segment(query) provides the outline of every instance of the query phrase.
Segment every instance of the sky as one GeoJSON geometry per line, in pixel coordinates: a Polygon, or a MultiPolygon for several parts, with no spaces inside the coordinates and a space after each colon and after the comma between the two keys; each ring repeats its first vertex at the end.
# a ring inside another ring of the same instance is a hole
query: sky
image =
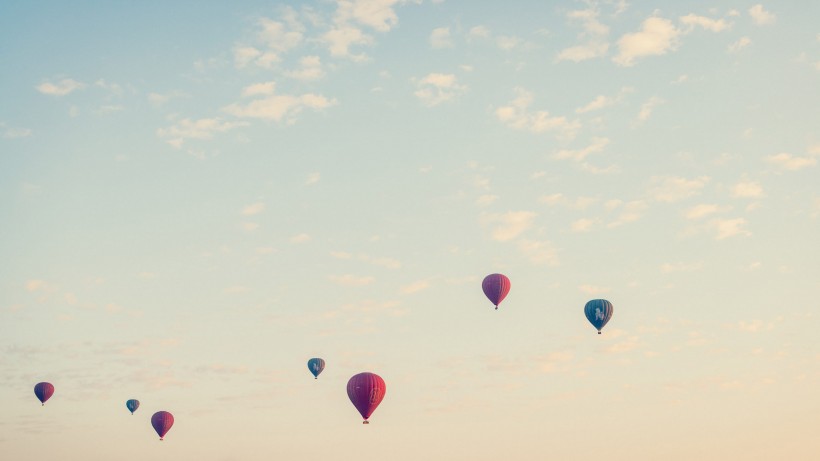
{"type": "Polygon", "coordinates": [[[0,451],[14,460],[356,460],[366,456],[402,460],[728,460],[815,459],[820,448],[820,347],[816,291],[820,285],[820,4],[813,1],[523,1],[391,0],[63,2],[6,0],[0,7],[0,451]],[[382,376],[387,394],[366,427],[345,393],[348,378],[365,370],[382,376]],[[481,291],[481,280],[491,272],[507,274],[513,289],[496,311],[481,291]],[[600,297],[613,302],[615,315],[599,336],[583,315],[584,303],[600,297]],[[176,422],[161,444],[149,423],[158,410],[173,412],[176,422]],[[54,383],[56,394],[42,407],[32,389],[41,380],[54,383]],[[310,357],[323,357],[328,365],[316,381],[305,366],[310,357]],[[124,406],[133,397],[142,403],[133,417],[124,406]]]}

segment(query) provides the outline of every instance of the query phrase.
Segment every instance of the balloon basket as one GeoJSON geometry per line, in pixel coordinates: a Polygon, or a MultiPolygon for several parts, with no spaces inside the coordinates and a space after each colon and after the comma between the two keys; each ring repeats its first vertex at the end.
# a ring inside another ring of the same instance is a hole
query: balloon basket
{"type": "Polygon", "coordinates": [[[369,421],[365,420],[364,420],[362,424],[369,424],[369,421]]]}
{"type": "Polygon", "coordinates": [[[601,331],[598,331],[599,336],[601,333],[601,331]]]}

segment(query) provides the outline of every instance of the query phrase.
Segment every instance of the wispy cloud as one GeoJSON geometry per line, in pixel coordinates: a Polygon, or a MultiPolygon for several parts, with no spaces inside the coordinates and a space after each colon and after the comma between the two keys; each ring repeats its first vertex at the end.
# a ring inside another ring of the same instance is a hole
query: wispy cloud
{"type": "Polygon", "coordinates": [[[429,40],[432,48],[437,49],[448,48],[452,48],[454,45],[451,36],[449,27],[441,27],[433,30],[430,36],[429,40]]]}
{"type": "Polygon", "coordinates": [[[579,108],[577,108],[575,112],[581,114],[599,110],[615,104],[621,101],[625,96],[625,95],[634,91],[632,87],[623,87],[617,95],[613,97],[611,96],[599,95],[587,104],[579,108]]]}
{"type": "Polygon", "coordinates": [[[722,19],[713,19],[706,17],[693,14],[689,14],[679,18],[680,22],[684,25],[688,27],[688,31],[690,31],[696,27],[700,27],[713,32],[719,32],[727,30],[731,27],[731,24],[722,19]]]}
{"type": "Polygon", "coordinates": [[[817,158],[814,156],[801,157],[792,155],[793,154],[783,152],[767,157],[766,161],[784,170],[795,171],[813,166],[817,164],[817,158]]]}
{"type": "Polygon", "coordinates": [[[715,204],[698,204],[693,207],[689,208],[684,214],[685,217],[690,220],[695,220],[703,218],[711,215],[720,211],[720,207],[715,204]]]}
{"type": "Polygon", "coordinates": [[[414,93],[426,106],[431,107],[453,99],[467,91],[466,85],[458,84],[457,77],[453,74],[431,73],[420,80],[417,84],[418,89],[414,93]]]}
{"type": "Polygon", "coordinates": [[[563,116],[550,116],[549,112],[541,110],[535,111],[529,109],[535,99],[532,93],[520,88],[516,88],[516,98],[507,105],[497,108],[495,112],[497,119],[506,125],[514,129],[531,131],[538,133],[550,131],[557,132],[559,137],[571,139],[576,135],[581,126],[577,120],[571,121],[563,116]]]}
{"type": "Polygon", "coordinates": [[[304,56],[300,60],[298,69],[286,71],[283,73],[288,77],[296,80],[305,81],[313,81],[322,79],[325,75],[325,72],[321,60],[319,56],[304,56]]]}
{"type": "Polygon", "coordinates": [[[648,120],[654,110],[654,108],[664,103],[665,101],[659,97],[653,96],[642,105],[640,110],[637,116],[637,122],[643,122],[648,120]]]}
{"type": "Polygon", "coordinates": [[[557,265],[559,262],[557,251],[552,243],[547,241],[540,241],[525,239],[520,239],[516,243],[520,253],[526,257],[531,263],[538,265],[544,264],[549,265],[557,265]]]}
{"type": "Polygon", "coordinates": [[[317,172],[316,172],[309,174],[305,182],[305,185],[311,185],[315,184],[319,182],[321,178],[321,174],[317,172]]]}
{"type": "Polygon", "coordinates": [[[747,47],[752,44],[752,40],[748,37],[744,36],[739,39],[728,46],[728,51],[731,53],[736,53],[747,47]]]}
{"type": "Polygon", "coordinates": [[[733,186],[732,191],[732,196],[738,198],[756,198],[763,197],[764,194],[762,186],[758,183],[753,181],[742,181],[733,186]]]}
{"type": "Polygon", "coordinates": [[[598,57],[604,56],[607,52],[609,48],[609,43],[607,37],[609,33],[609,27],[603,24],[598,19],[599,13],[596,9],[590,8],[583,10],[577,10],[569,12],[567,16],[572,22],[576,21],[581,22],[584,30],[579,37],[580,44],[560,50],[556,58],[557,61],[569,61],[578,62],[598,57]]]}
{"type": "Polygon", "coordinates": [[[514,239],[533,226],[534,219],[536,215],[534,212],[526,211],[511,211],[503,214],[483,214],[481,219],[484,224],[493,227],[491,234],[493,239],[499,241],[509,241],[514,239]]]}
{"type": "MultiPolygon", "coordinates": [[[[272,94],[264,98],[258,99],[244,105],[235,103],[221,109],[227,113],[240,118],[255,118],[278,121],[285,119],[290,122],[294,121],[297,115],[304,109],[322,110],[335,105],[337,101],[321,95],[308,93],[296,96],[284,94],[280,95],[272,94]]],[[[267,90],[266,83],[256,91],[267,90]]]]}
{"type": "Polygon", "coordinates": [[[2,137],[8,139],[24,138],[32,135],[32,130],[27,128],[19,128],[9,127],[4,123],[0,121],[0,129],[2,132],[2,137]]]}
{"type": "Polygon", "coordinates": [[[667,19],[656,17],[650,17],[643,21],[640,31],[623,35],[618,41],[619,53],[612,59],[616,64],[627,67],[633,65],[637,59],[652,56],[662,55],[677,48],[681,32],[667,19]]]}
{"type": "Polygon", "coordinates": [[[186,118],[178,122],[174,125],[168,128],[161,128],[157,130],[157,135],[162,138],[167,138],[166,142],[174,147],[179,148],[183,145],[184,141],[191,139],[208,140],[212,139],[215,133],[223,133],[242,126],[247,126],[248,122],[236,121],[229,122],[218,118],[211,118],[192,120],[186,118]]]}
{"type": "Polygon", "coordinates": [[[717,240],[721,240],[740,235],[749,236],[752,234],[744,228],[747,224],[747,220],[743,218],[735,218],[731,219],[720,219],[714,220],[711,224],[715,231],[715,237],[717,240]]]}
{"type": "Polygon", "coordinates": [[[610,141],[608,138],[599,137],[595,137],[589,146],[579,150],[575,150],[563,149],[554,154],[554,158],[559,159],[570,159],[576,161],[583,161],[589,154],[596,153],[603,151],[610,141]]]}
{"type": "Polygon", "coordinates": [[[87,85],[81,82],[69,78],[65,78],[53,83],[51,82],[45,82],[35,87],[40,93],[55,96],[64,96],[81,89],[85,88],[87,85]]]}
{"type": "Polygon", "coordinates": [[[309,235],[305,233],[301,233],[291,237],[289,240],[292,243],[297,244],[309,242],[311,239],[310,235],[309,235]]]}
{"type": "Polygon", "coordinates": [[[639,220],[644,214],[648,208],[648,204],[642,200],[634,200],[623,204],[619,204],[616,208],[619,212],[615,219],[611,221],[607,224],[607,228],[613,228],[639,220]]]}
{"type": "Polygon", "coordinates": [[[705,176],[692,179],[680,177],[666,177],[652,177],[648,193],[655,201],[672,203],[683,200],[699,193],[708,182],[710,178],[705,176]]]}
{"type": "Polygon", "coordinates": [[[679,262],[677,263],[665,263],[661,265],[660,270],[663,273],[690,272],[701,270],[704,266],[704,262],[699,262],[683,263],[679,262]]]}
{"type": "Polygon", "coordinates": [[[334,283],[343,286],[363,286],[368,285],[374,282],[375,278],[371,276],[358,276],[350,274],[343,275],[332,275],[328,278],[334,283]]]}
{"type": "Polygon", "coordinates": [[[758,4],[751,7],[748,11],[748,13],[752,20],[754,24],[759,25],[766,25],[774,23],[776,20],[776,15],[764,9],[763,4],[758,4]]]}
{"type": "Polygon", "coordinates": [[[405,285],[400,288],[400,292],[403,294],[411,294],[419,292],[427,289],[431,286],[429,281],[425,280],[420,280],[407,285],[405,285]]]}
{"type": "Polygon", "coordinates": [[[246,216],[255,215],[261,213],[265,208],[265,204],[262,202],[257,202],[246,206],[242,208],[241,214],[246,216]]]}

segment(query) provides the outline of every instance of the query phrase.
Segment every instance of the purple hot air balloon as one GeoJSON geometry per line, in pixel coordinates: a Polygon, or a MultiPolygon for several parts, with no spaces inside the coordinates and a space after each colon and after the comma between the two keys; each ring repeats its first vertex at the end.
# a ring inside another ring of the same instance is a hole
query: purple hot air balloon
{"type": "Polygon", "coordinates": [[[54,387],[51,383],[45,382],[41,382],[36,384],[34,388],[34,392],[37,397],[41,402],[42,406],[44,406],[44,403],[53,395],[54,391],[54,387]]]}
{"type": "Polygon", "coordinates": [[[153,414],[151,419],[151,423],[153,427],[157,433],[160,437],[160,441],[164,440],[164,437],[174,424],[174,418],[172,414],[166,411],[160,411],[153,414]]]}
{"type": "Polygon", "coordinates": [[[498,309],[498,305],[502,302],[510,291],[511,285],[509,278],[502,274],[494,273],[485,277],[482,283],[482,289],[487,297],[495,306],[496,310],[498,309]]]}
{"type": "Polygon", "coordinates": [[[351,377],[347,385],[347,392],[350,399],[353,404],[363,417],[363,424],[369,424],[368,419],[384,398],[386,391],[386,385],[383,379],[374,373],[364,372],[351,377]]]}

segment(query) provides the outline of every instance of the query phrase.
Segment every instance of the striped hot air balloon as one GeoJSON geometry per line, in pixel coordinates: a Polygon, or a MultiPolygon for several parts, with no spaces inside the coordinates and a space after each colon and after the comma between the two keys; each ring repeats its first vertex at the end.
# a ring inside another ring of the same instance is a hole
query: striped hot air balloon
{"type": "Polygon", "coordinates": [[[320,358],[312,358],[308,361],[307,365],[311,373],[314,375],[315,379],[318,379],[318,375],[322,372],[325,367],[325,361],[320,358]]]}
{"type": "Polygon", "coordinates": [[[363,418],[363,424],[369,424],[369,418],[384,398],[386,391],[386,385],[383,379],[374,373],[364,372],[351,377],[347,385],[347,392],[351,401],[363,418]]]}
{"type": "Polygon", "coordinates": [[[511,285],[509,278],[502,274],[495,273],[486,276],[483,280],[482,285],[483,292],[494,305],[496,310],[498,309],[498,305],[502,302],[510,291],[511,285]]]}
{"type": "Polygon", "coordinates": [[[139,407],[140,403],[138,400],[134,399],[131,399],[127,400],[126,405],[127,409],[131,412],[132,416],[139,407]]]}
{"type": "Polygon", "coordinates": [[[34,388],[34,392],[37,398],[41,401],[41,405],[44,406],[44,403],[53,395],[54,391],[54,387],[51,383],[45,382],[41,382],[36,384],[34,388]]]}
{"type": "Polygon", "coordinates": [[[152,415],[151,422],[152,426],[160,437],[160,441],[164,440],[164,437],[174,424],[174,418],[172,414],[166,411],[158,411],[152,415]]]}
{"type": "Polygon", "coordinates": [[[587,302],[584,309],[585,314],[590,323],[598,330],[598,334],[601,334],[601,330],[610,320],[614,312],[612,303],[604,299],[595,299],[587,302]]]}

